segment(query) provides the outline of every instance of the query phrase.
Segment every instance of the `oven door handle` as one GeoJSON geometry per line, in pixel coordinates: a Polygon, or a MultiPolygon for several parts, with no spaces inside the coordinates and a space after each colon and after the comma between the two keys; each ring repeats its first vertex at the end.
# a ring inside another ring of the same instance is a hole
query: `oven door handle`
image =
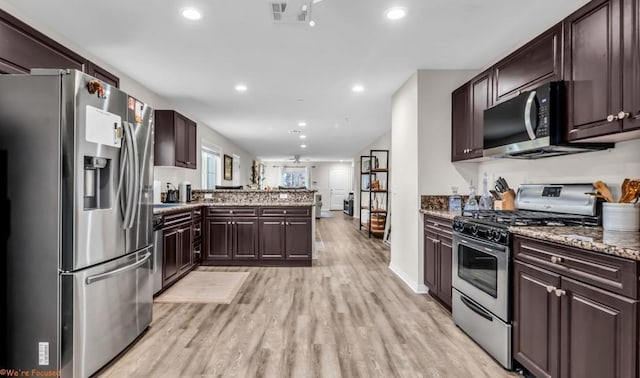
{"type": "Polygon", "coordinates": [[[460,298],[463,304],[464,304],[470,309],[477,314],[490,321],[493,321],[493,317],[486,311],[474,303],[463,296],[460,296],[460,298]]]}

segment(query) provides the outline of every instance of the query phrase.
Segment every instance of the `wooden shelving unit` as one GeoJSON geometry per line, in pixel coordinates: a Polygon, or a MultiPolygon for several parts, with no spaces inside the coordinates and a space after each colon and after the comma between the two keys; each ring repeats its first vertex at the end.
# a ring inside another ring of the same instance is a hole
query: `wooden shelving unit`
{"type": "Polygon", "coordinates": [[[360,156],[360,215],[359,230],[366,229],[369,239],[372,235],[381,237],[384,235],[387,218],[388,198],[389,150],[370,150],[370,155],[360,156]]]}

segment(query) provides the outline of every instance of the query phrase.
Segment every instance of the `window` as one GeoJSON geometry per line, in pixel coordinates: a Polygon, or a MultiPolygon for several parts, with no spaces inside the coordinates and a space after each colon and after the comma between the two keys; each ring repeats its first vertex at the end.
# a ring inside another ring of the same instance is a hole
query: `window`
{"type": "Polygon", "coordinates": [[[215,185],[220,185],[221,180],[220,157],[219,153],[211,149],[203,147],[202,150],[202,189],[215,189],[215,185]]]}
{"type": "Polygon", "coordinates": [[[286,166],[282,168],[281,175],[280,186],[287,188],[307,188],[307,180],[308,174],[307,167],[288,167],[286,166]]]}

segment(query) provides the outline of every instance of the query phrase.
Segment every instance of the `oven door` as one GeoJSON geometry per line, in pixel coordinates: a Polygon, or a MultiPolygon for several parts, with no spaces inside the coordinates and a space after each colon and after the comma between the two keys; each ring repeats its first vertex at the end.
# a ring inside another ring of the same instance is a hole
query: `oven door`
{"type": "Polygon", "coordinates": [[[510,251],[507,246],[482,241],[467,236],[454,233],[453,241],[452,280],[453,287],[507,323],[510,321],[508,300],[509,296],[509,257],[510,251]]]}

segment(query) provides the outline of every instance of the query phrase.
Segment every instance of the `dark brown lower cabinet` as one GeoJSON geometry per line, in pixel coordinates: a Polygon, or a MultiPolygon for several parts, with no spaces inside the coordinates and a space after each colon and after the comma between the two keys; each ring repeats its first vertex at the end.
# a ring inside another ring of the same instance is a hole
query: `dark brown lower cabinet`
{"type": "Polygon", "coordinates": [[[312,243],[312,221],[309,208],[287,207],[235,208],[230,210],[212,207],[207,210],[207,214],[227,214],[223,217],[216,215],[210,216],[205,219],[203,264],[212,265],[289,265],[306,266],[311,265],[312,243]],[[242,214],[260,214],[260,217],[248,217],[242,214]]]}
{"type": "Polygon", "coordinates": [[[516,258],[514,264],[514,299],[513,346],[514,358],[537,377],[636,377],[638,357],[638,329],[637,298],[632,298],[607,290],[609,283],[597,277],[605,270],[609,271],[612,278],[622,283],[618,290],[626,292],[625,283],[630,281],[618,275],[632,274],[637,286],[637,270],[633,261],[584,251],[584,260],[574,259],[576,249],[571,248],[565,253],[562,246],[517,237],[513,245],[516,258]],[[550,265],[545,260],[531,255],[534,250],[541,256],[555,257],[550,265]],[[583,264],[591,259],[594,264],[583,264]],[[526,259],[527,262],[519,261],[518,258],[526,259]],[[616,270],[621,266],[626,269],[616,270]]]}
{"type": "Polygon", "coordinates": [[[287,260],[309,260],[311,257],[312,244],[311,225],[311,219],[293,218],[289,218],[284,220],[286,224],[285,228],[285,255],[287,260]]]}
{"type": "Polygon", "coordinates": [[[236,218],[232,220],[232,227],[231,231],[232,239],[232,253],[233,259],[258,259],[258,246],[259,224],[257,218],[236,218]]]}
{"type": "Polygon", "coordinates": [[[559,377],[559,350],[560,298],[547,288],[560,287],[560,276],[542,269],[515,261],[514,266],[514,288],[516,293],[513,305],[514,316],[513,329],[513,353],[515,358],[536,377],[559,377]]]}
{"type": "Polygon", "coordinates": [[[163,230],[163,287],[177,279],[179,272],[178,259],[179,253],[178,249],[179,241],[179,235],[178,228],[172,228],[163,230]]]}
{"type": "Polygon", "coordinates": [[[207,218],[205,221],[205,228],[204,232],[205,236],[205,249],[203,259],[208,261],[223,260],[230,260],[232,256],[231,218],[207,218]]]}
{"type": "Polygon", "coordinates": [[[266,218],[260,219],[260,259],[265,260],[284,260],[285,256],[285,235],[284,218],[266,218]]]}
{"type": "Polygon", "coordinates": [[[429,293],[443,303],[450,309],[452,302],[452,230],[450,221],[429,216],[425,216],[424,243],[424,267],[423,282],[429,289],[429,293]]]}
{"type": "Polygon", "coordinates": [[[193,223],[189,222],[169,227],[163,230],[163,287],[170,285],[181,276],[193,268],[194,264],[193,253],[192,224],[193,223]]]}

